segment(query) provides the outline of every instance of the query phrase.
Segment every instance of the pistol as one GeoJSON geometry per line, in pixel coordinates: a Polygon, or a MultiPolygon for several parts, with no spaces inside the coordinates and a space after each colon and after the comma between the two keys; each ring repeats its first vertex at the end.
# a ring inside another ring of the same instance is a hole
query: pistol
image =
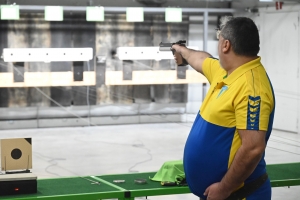
{"type": "Polygon", "coordinates": [[[162,41],[159,45],[159,50],[162,51],[172,51],[173,55],[175,55],[177,61],[177,65],[180,66],[184,66],[188,65],[187,61],[180,55],[182,54],[177,53],[174,48],[173,50],[172,47],[175,44],[179,44],[181,46],[186,46],[186,40],[180,40],[174,43],[162,43],[162,41]]]}

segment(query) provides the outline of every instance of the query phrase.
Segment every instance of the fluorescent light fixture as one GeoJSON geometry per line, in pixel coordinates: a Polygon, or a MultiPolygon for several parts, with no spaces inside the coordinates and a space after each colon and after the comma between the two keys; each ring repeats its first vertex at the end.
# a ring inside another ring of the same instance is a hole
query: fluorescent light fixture
{"type": "Polygon", "coordinates": [[[4,62],[45,62],[50,63],[48,62],[63,61],[88,61],[92,59],[93,57],[93,49],[91,48],[4,48],[3,51],[3,56],[4,62]]]}
{"type": "Polygon", "coordinates": [[[273,2],[273,0],[258,0],[261,2],[273,2]]]}
{"type": "Polygon", "coordinates": [[[180,8],[166,8],[165,11],[165,21],[168,22],[182,22],[182,9],[180,8]]]}
{"type": "Polygon", "coordinates": [[[19,15],[19,6],[17,5],[1,5],[1,20],[19,20],[20,16],[19,15]]]}
{"type": "Polygon", "coordinates": [[[128,7],[126,10],[126,21],[129,22],[143,22],[144,20],[144,9],[141,7],[128,7]]]}
{"type": "Polygon", "coordinates": [[[104,7],[94,6],[96,7],[86,7],[86,21],[104,21],[104,7]]]}
{"type": "Polygon", "coordinates": [[[45,20],[48,21],[63,21],[63,7],[61,6],[45,6],[45,11],[44,16],[45,14],[45,20]]]}

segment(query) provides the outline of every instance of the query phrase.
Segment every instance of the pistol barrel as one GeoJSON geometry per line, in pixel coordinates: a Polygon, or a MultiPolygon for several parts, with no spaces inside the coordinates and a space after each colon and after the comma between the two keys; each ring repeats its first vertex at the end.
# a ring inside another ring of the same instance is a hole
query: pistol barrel
{"type": "Polygon", "coordinates": [[[159,46],[159,50],[162,51],[170,51],[173,44],[174,43],[163,43],[161,42],[159,46]]]}

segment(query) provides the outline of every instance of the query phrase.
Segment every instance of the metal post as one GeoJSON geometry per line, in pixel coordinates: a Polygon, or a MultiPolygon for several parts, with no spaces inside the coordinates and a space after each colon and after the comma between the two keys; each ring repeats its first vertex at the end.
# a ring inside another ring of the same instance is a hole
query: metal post
{"type": "Polygon", "coordinates": [[[204,12],[203,27],[203,51],[207,51],[207,47],[208,33],[208,11],[206,11],[204,12]]]}

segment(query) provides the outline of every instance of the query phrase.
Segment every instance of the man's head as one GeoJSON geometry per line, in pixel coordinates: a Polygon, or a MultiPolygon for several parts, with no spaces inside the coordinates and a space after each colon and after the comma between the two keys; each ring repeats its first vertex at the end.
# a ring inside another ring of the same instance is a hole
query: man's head
{"type": "Polygon", "coordinates": [[[257,56],[260,49],[259,45],[260,43],[258,30],[255,24],[251,19],[244,17],[235,17],[228,16],[221,18],[221,21],[219,33],[219,52],[220,60],[224,59],[227,54],[233,53],[237,56],[252,57],[257,56]]]}

